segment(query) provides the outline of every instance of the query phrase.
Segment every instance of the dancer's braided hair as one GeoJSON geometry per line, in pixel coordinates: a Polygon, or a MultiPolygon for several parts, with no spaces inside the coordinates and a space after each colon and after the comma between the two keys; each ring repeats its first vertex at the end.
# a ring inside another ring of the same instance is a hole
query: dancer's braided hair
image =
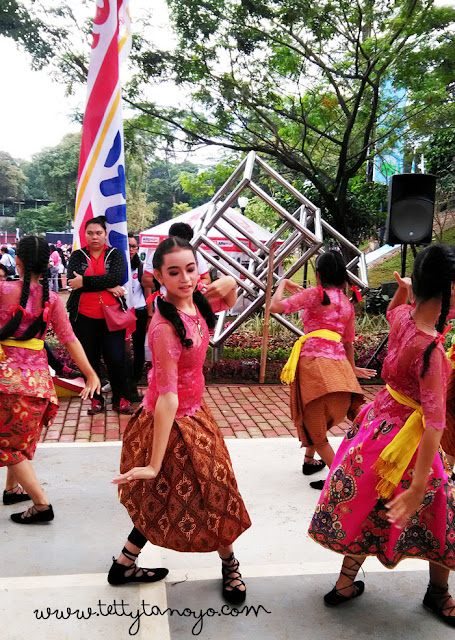
{"type": "MultiPolygon", "coordinates": [[[[48,243],[42,238],[35,236],[26,236],[17,244],[16,254],[23,264],[24,270],[22,290],[19,305],[25,310],[29,298],[31,277],[33,275],[41,276],[43,289],[42,310],[40,314],[28,328],[24,332],[20,337],[16,336],[15,340],[27,340],[34,337],[44,335],[47,323],[44,320],[43,316],[45,304],[49,302],[49,286],[47,273],[50,251],[48,243]]],[[[13,336],[20,325],[23,317],[23,311],[19,309],[16,312],[6,325],[0,329],[0,341],[13,336]]]]}
{"type": "MultiPolygon", "coordinates": [[[[435,243],[425,248],[418,253],[415,260],[412,275],[412,288],[417,302],[424,302],[434,298],[441,298],[441,312],[436,327],[437,332],[442,333],[450,309],[451,293],[451,286],[455,279],[455,247],[439,243],[435,243]]],[[[427,348],[424,353],[421,377],[425,375],[429,365],[431,355],[436,345],[435,339],[427,348]]]]}
{"type": "MultiPolygon", "coordinates": [[[[166,301],[161,297],[157,297],[157,303],[160,314],[172,324],[183,346],[187,348],[191,347],[193,343],[192,340],[186,337],[186,329],[175,305],[166,301]]],[[[159,244],[153,256],[153,268],[161,270],[165,255],[180,248],[191,250],[196,258],[195,250],[187,241],[175,236],[171,236],[159,244]]],[[[198,290],[193,293],[193,301],[204,318],[209,328],[214,328],[216,319],[209,303],[203,294],[198,290]]]]}
{"type": "Polygon", "coordinates": [[[319,274],[323,290],[322,303],[325,306],[330,305],[330,298],[324,288],[330,286],[338,287],[342,287],[344,283],[348,280],[347,270],[341,253],[337,251],[329,250],[318,256],[315,267],[317,273],[319,274]]]}

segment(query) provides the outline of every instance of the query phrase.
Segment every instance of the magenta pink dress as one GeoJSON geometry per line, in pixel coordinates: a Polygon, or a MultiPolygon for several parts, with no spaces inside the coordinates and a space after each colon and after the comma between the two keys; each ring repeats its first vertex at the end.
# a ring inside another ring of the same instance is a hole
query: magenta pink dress
{"type": "MultiPolygon", "coordinates": [[[[387,519],[384,501],[379,499],[375,489],[378,479],[372,467],[382,451],[391,441],[404,424],[413,410],[395,401],[385,387],[373,402],[362,410],[338,450],[332,465],[309,529],[310,536],[322,545],[342,554],[375,555],[387,568],[392,568],[405,558],[420,558],[441,564],[455,570],[454,484],[448,479],[441,455],[436,455],[428,481],[422,508],[414,514],[402,530],[392,527],[387,519]]],[[[390,324],[389,349],[381,376],[395,390],[410,397],[422,405],[427,428],[445,429],[446,387],[450,366],[442,346],[437,345],[431,356],[428,370],[422,379],[423,352],[434,339],[417,328],[410,315],[411,306],[403,305],[392,310],[387,316],[390,324]]],[[[416,452],[406,470],[394,495],[398,495],[410,486],[417,456],[416,452]]]]}
{"type": "MultiPolygon", "coordinates": [[[[195,317],[179,312],[186,330],[186,336],[194,341],[191,348],[183,347],[173,326],[156,310],[149,328],[149,341],[153,366],[148,376],[149,387],[141,409],[130,420],[124,434],[120,469],[122,474],[135,466],[143,466],[149,463],[152,454],[155,406],[159,395],[171,392],[178,394],[179,403],[160,472],[154,480],[130,482],[119,487],[119,496],[137,529],[155,545],[184,552],[210,552],[230,544],[252,524],[237,485],[230,458],[223,438],[208,407],[203,403],[204,381],[202,369],[209,340],[209,329],[199,310],[195,317]]],[[[220,300],[211,305],[215,312],[225,307],[220,300]]]]}

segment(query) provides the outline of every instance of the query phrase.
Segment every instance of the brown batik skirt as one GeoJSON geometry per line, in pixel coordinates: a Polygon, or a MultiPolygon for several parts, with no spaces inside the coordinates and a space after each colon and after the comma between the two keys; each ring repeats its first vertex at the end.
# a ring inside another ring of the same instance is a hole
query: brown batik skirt
{"type": "MultiPolygon", "coordinates": [[[[160,472],[154,480],[148,481],[137,480],[119,487],[119,499],[126,508],[136,528],[152,543],[158,546],[184,552],[210,552],[231,544],[252,524],[238,489],[231,462],[224,440],[207,406],[203,405],[193,416],[185,416],[174,421],[160,472]]],[[[153,437],[153,414],[142,408],[130,420],[124,434],[120,469],[122,474],[135,466],[146,466],[151,460],[153,437]]]]}
{"type": "Polygon", "coordinates": [[[351,419],[355,417],[364,401],[361,388],[348,360],[333,360],[328,358],[309,356],[301,356],[297,367],[295,379],[291,385],[290,394],[290,404],[291,416],[297,429],[299,438],[303,446],[319,446],[327,442],[327,430],[340,422],[347,416],[351,419]]]}
{"type": "Polygon", "coordinates": [[[451,456],[455,456],[455,369],[452,369],[449,378],[447,388],[446,413],[446,428],[444,429],[441,441],[441,447],[445,453],[451,456]]]}

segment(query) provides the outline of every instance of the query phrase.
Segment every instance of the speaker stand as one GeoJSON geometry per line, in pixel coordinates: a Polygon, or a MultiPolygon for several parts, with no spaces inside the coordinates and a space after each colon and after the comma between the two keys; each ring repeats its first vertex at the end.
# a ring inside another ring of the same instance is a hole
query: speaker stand
{"type": "Polygon", "coordinates": [[[401,278],[405,278],[406,268],[406,263],[407,247],[407,243],[403,243],[401,247],[401,278]]]}

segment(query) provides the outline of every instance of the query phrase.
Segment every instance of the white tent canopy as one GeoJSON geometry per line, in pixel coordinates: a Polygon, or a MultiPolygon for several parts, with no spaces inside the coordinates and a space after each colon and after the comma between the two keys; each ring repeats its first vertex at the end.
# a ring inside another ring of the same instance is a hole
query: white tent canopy
{"type": "MultiPolygon", "coordinates": [[[[150,250],[155,250],[159,243],[168,237],[168,232],[171,225],[177,222],[184,222],[194,228],[201,215],[206,211],[207,205],[205,204],[183,214],[140,233],[140,240],[139,242],[141,249],[150,250]]],[[[261,242],[265,242],[273,235],[253,221],[243,215],[233,208],[229,208],[225,214],[226,217],[232,219],[240,228],[244,229],[261,242]]],[[[238,247],[225,236],[213,227],[208,234],[209,239],[220,247],[225,251],[237,253],[240,256],[245,256],[244,252],[239,251],[238,247]]],[[[256,247],[242,234],[222,217],[217,224],[221,231],[225,231],[239,240],[252,250],[256,250],[256,247]]],[[[207,247],[202,244],[202,248],[207,250],[210,254],[214,253],[207,247]]]]}

